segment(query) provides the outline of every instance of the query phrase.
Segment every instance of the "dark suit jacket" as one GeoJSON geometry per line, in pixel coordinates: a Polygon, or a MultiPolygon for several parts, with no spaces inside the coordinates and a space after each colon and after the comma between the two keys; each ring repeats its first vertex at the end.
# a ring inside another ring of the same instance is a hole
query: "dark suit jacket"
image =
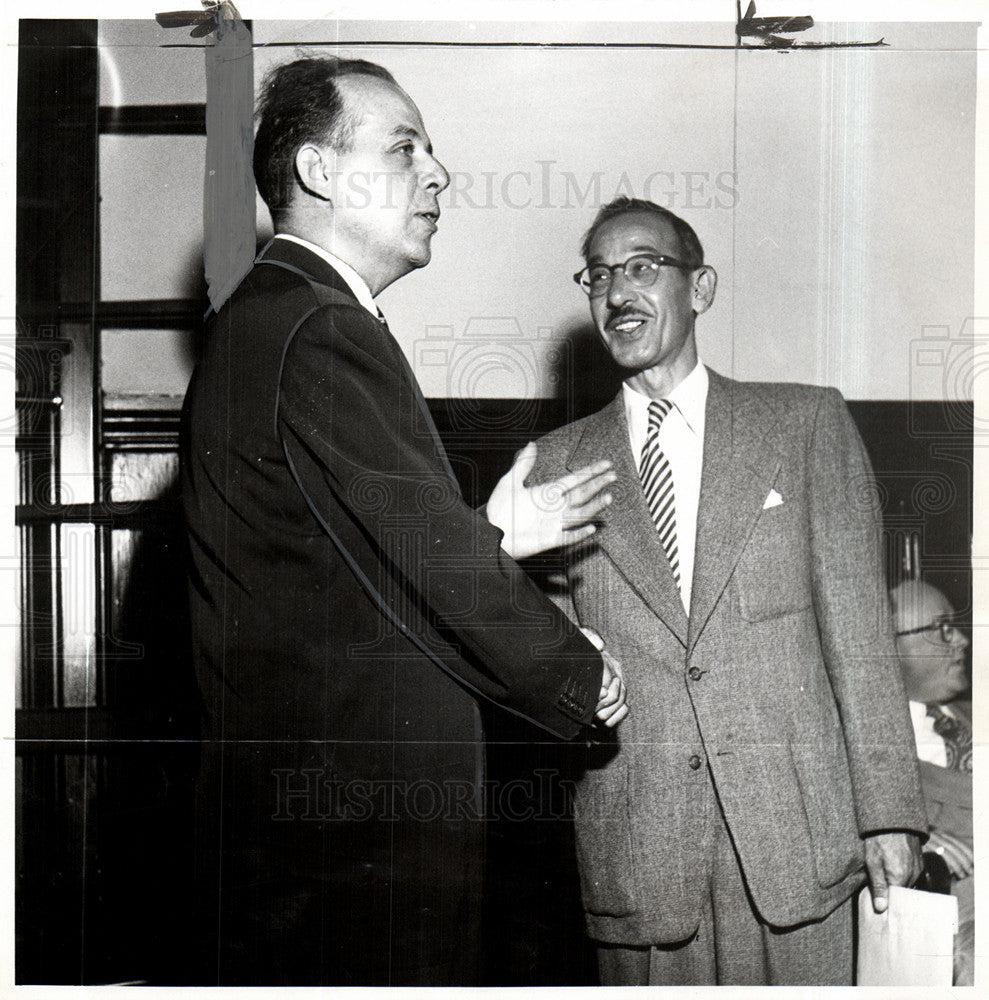
{"type": "Polygon", "coordinates": [[[708,876],[716,809],[723,809],[755,906],[768,923],[785,927],[829,913],[863,883],[863,834],[888,828],[925,830],[910,721],[889,628],[877,516],[867,457],[839,393],[807,386],[740,383],[710,373],[691,609],[688,621],[644,499],[631,450],[621,394],[607,408],[540,439],[534,482],[605,456],[614,460],[619,478],[598,534],[568,555],[561,600],[583,625],[593,626],[624,667],[631,711],[613,739],[589,750],[576,798],[576,830],[584,903],[591,935],[602,941],[640,945],[683,940],[697,927],[701,888],[708,876]]]}
{"type": "Polygon", "coordinates": [[[195,657],[208,720],[204,750],[201,842],[207,862],[223,867],[209,884],[221,887],[221,982],[443,982],[443,964],[475,955],[474,923],[483,848],[480,800],[484,753],[476,698],[487,697],[561,738],[573,738],[592,717],[602,671],[600,656],[500,549],[501,534],[463,502],[409,367],[388,329],[361,307],[327,262],[295,243],[276,239],[209,325],[204,356],[197,367],[186,400],[183,490],[192,556],[191,606],[195,657]]]}

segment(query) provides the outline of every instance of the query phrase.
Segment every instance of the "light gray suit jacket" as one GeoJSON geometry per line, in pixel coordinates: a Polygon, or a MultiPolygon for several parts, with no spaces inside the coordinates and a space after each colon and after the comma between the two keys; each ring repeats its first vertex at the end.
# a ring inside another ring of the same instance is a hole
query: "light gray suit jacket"
{"type": "Polygon", "coordinates": [[[576,792],[575,817],[583,900],[592,937],[628,945],[681,941],[697,928],[701,889],[710,867],[714,819],[720,801],[757,910],[772,925],[787,926],[826,915],[863,884],[863,835],[885,829],[926,830],[910,720],[890,631],[876,501],[868,458],[839,392],[809,386],[736,382],[710,372],[691,612],[688,620],[645,503],[630,446],[621,394],[603,410],[541,438],[531,482],[542,482],[606,456],[616,465],[615,497],[596,536],[566,553],[556,598],[580,624],[595,628],[624,667],[630,713],[614,735],[589,748],[576,792]],[[765,506],[773,489],[783,502],[765,506]]]}

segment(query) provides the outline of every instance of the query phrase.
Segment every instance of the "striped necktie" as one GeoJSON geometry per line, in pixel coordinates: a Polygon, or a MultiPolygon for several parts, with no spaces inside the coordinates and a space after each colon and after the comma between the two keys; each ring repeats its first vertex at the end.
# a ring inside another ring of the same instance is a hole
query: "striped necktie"
{"type": "Polygon", "coordinates": [[[944,740],[947,760],[946,766],[950,769],[972,772],[972,733],[969,727],[960,719],[948,714],[938,704],[932,704],[927,707],[927,715],[932,718],[934,731],[944,740]]]}
{"type": "Polygon", "coordinates": [[[680,575],[673,476],[669,463],[659,446],[658,435],[663,420],[673,408],[668,400],[662,399],[649,402],[649,425],[639,464],[639,473],[648,507],[670,565],[676,585],[680,589],[680,575]]]}

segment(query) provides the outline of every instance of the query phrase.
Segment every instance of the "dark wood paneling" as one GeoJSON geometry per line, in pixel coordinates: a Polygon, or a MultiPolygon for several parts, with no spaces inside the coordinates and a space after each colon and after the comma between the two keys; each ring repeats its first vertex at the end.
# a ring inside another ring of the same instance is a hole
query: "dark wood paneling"
{"type": "Polygon", "coordinates": [[[65,301],[56,303],[22,302],[19,315],[23,323],[49,325],[68,322],[90,323],[98,327],[132,329],[184,329],[197,328],[202,325],[205,307],[201,301],[194,299],[156,299],[152,300],[87,301],[65,301]]]}
{"type": "MultiPolygon", "coordinates": [[[[84,457],[90,445],[92,392],[88,360],[93,357],[92,330],[84,326],[72,331],[55,325],[58,302],[91,302],[96,294],[97,256],[96,112],[98,80],[96,21],[21,20],[18,57],[16,272],[22,420],[19,446],[25,478],[20,496],[30,503],[44,505],[58,491],[63,428],[70,425],[84,457]],[[70,366],[60,365],[60,339],[74,340],[70,366]],[[20,313],[28,301],[36,307],[31,319],[20,313]]],[[[99,793],[100,759],[92,754],[65,754],[50,744],[44,753],[18,756],[18,791],[16,927],[16,977],[25,982],[80,982],[87,954],[83,944],[94,905],[99,901],[98,846],[91,823],[99,793]]],[[[22,554],[27,561],[21,581],[26,613],[22,697],[28,707],[54,707],[60,699],[61,592],[59,534],[43,522],[22,529],[22,554]]]]}
{"type": "Polygon", "coordinates": [[[95,131],[98,83],[96,51],[97,21],[20,20],[18,73],[17,236],[17,302],[33,302],[54,306],[63,301],[92,301],[98,261],[95,250],[97,196],[95,131]]]}
{"type": "Polygon", "coordinates": [[[888,575],[895,581],[901,574],[895,540],[913,535],[918,537],[921,569],[925,579],[945,592],[963,621],[971,621],[971,540],[973,524],[973,405],[969,402],[852,401],[848,405],[866,445],[876,474],[888,543],[888,575]]]}
{"type": "Polygon", "coordinates": [[[205,103],[188,103],[186,104],[106,106],[99,107],[99,129],[102,134],[154,135],[206,135],[205,103]]]}

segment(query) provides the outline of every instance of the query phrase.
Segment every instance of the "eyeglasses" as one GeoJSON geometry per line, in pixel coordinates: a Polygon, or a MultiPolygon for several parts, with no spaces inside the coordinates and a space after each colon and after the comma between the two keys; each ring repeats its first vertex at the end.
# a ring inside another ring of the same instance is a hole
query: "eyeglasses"
{"type": "Polygon", "coordinates": [[[665,255],[639,254],[631,257],[623,263],[614,265],[594,264],[586,267],[574,275],[573,279],[591,299],[607,294],[616,271],[622,271],[626,280],[632,285],[642,288],[650,287],[655,281],[662,267],[672,267],[687,270],[693,270],[704,265],[687,263],[665,255]]]}
{"type": "Polygon", "coordinates": [[[894,634],[898,637],[934,631],[939,631],[941,641],[945,643],[950,643],[958,630],[958,626],[954,623],[946,621],[932,623],[927,625],[905,630],[898,631],[894,634]]]}

